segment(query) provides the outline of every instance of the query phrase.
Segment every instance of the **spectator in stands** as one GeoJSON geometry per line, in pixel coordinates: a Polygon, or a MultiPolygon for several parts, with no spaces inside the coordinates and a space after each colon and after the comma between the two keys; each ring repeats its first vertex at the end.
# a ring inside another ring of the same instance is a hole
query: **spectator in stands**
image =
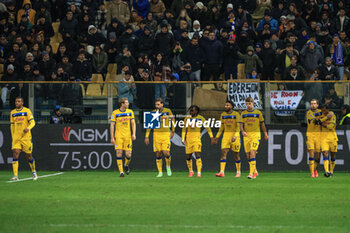
{"type": "Polygon", "coordinates": [[[196,81],[195,79],[196,77],[194,73],[192,72],[192,68],[190,63],[188,63],[184,64],[181,68],[179,74],[178,72],[179,77],[179,81],[196,81]]]}
{"type": "Polygon", "coordinates": [[[140,81],[148,82],[150,83],[142,83],[136,84],[137,90],[137,104],[140,109],[152,109],[154,108],[154,104],[155,96],[154,98],[155,91],[155,87],[154,83],[151,82],[152,81],[149,72],[146,71],[148,70],[143,69],[141,72],[140,79],[137,80],[140,81]]]}
{"type": "Polygon", "coordinates": [[[157,21],[154,19],[153,14],[154,13],[149,12],[144,20],[144,21],[149,28],[153,31],[157,31],[157,21]]]}
{"type": "Polygon", "coordinates": [[[36,65],[38,64],[36,63],[38,62],[34,61],[34,57],[32,53],[28,52],[26,55],[25,61],[26,62],[24,63],[29,65],[31,69],[36,65]]]}
{"type": "Polygon", "coordinates": [[[323,57],[321,53],[315,48],[316,46],[316,42],[312,41],[309,41],[303,48],[300,52],[301,58],[302,58],[301,61],[305,69],[308,73],[311,73],[323,63],[323,57]]]}
{"type": "Polygon", "coordinates": [[[258,67],[263,68],[263,64],[259,57],[255,54],[254,53],[254,49],[252,46],[248,46],[247,51],[247,53],[243,55],[242,53],[238,51],[237,53],[239,58],[243,60],[244,60],[246,78],[251,78],[251,76],[253,69],[257,69],[258,67]]]}
{"type": "MultiPolygon", "coordinates": [[[[130,68],[128,64],[124,64],[121,68],[121,73],[116,76],[116,81],[122,81],[123,77],[124,79],[125,73],[126,72],[128,71],[131,72],[130,69],[130,68]]],[[[132,82],[134,82],[134,78],[132,74],[130,80],[132,82]]]]}
{"type": "Polygon", "coordinates": [[[32,68],[29,63],[25,63],[23,67],[23,74],[21,75],[21,79],[25,81],[30,81],[32,74],[32,68]]]}
{"type": "Polygon", "coordinates": [[[187,1],[181,0],[173,0],[171,5],[170,10],[176,14],[174,15],[179,15],[181,10],[185,8],[186,3],[188,3],[192,6],[194,6],[194,1],[192,0],[185,0],[187,1]]]}
{"type": "Polygon", "coordinates": [[[334,34],[333,37],[333,43],[328,45],[327,51],[326,54],[330,56],[336,67],[337,68],[340,80],[344,80],[344,65],[345,60],[349,53],[347,47],[339,40],[339,36],[338,34],[334,34]]]}
{"type": "Polygon", "coordinates": [[[341,108],[342,118],[339,123],[339,125],[350,125],[350,106],[348,105],[343,105],[341,108]]]}
{"type": "Polygon", "coordinates": [[[175,43],[174,37],[173,36],[168,30],[167,24],[163,23],[159,26],[161,27],[161,32],[156,35],[155,38],[155,52],[162,52],[164,55],[165,56],[169,58],[171,54],[172,48],[174,47],[175,43]]]}
{"type": "Polygon", "coordinates": [[[110,34],[112,32],[114,32],[116,36],[117,39],[122,35],[125,30],[125,28],[123,24],[116,18],[112,18],[110,25],[109,23],[107,29],[107,33],[110,34]]]}
{"type": "Polygon", "coordinates": [[[286,70],[290,65],[292,56],[299,56],[299,52],[298,51],[294,49],[292,44],[287,44],[285,48],[286,49],[281,50],[279,55],[278,56],[279,65],[278,69],[280,74],[282,75],[282,79],[284,79],[289,73],[287,75],[286,70]]]}
{"type": "Polygon", "coordinates": [[[25,16],[33,26],[35,23],[35,18],[36,12],[33,8],[32,10],[32,5],[30,0],[24,0],[22,5],[22,9],[19,9],[17,15],[17,23],[20,23],[21,21],[22,16],[25,15],[25,16]]]}
{"type": "Polygon", "coordinates": [[[73,18],[73,14],[70,10],[66,13],[66,17],[60,22],[59,31],[61,34],[63,38],[64,41],[66,37],[72,37],[74,40],[76,37],[78,23],[77,19],[73,18]],[[67,35],[68,34],[70,35],[67,35]]]}
{"type": "MultiPolygon", "coordinates": [[[[284,80],[289,81],[301,81],[306,79],[304,77],[303,79],[302,73],[301,75],[296,67],[292,67],[284,80]]],[[[286,84],[288,90],[303,90],[303,83],[297,83],[291,82],[286,84]]]]}
{"type": "Polygon", "coordinates": [[[107,11],[104,3],[102,3],[99,5],[99,9],[98,9],[96,14],[95,17],[94,25],[100,30],[101,30],[102,33],[106,38],[107,34],[107,11]]]}
{"type": "MultiPolygon", "coordinates": [[[[310,102],[312,99],[316,99],[318,100],[322,99],[322,95],[323,91],[322,83],[318,82],[307,82],[305,83],[304,84],[304,95],[303,99],[305,104],[305,107],[307,110],[310,109],[310,102]]],[[[320,76],[320,71],[317,69],[315,69],[310,77],[309,81],[315,81],[319,80],[320,76]]]]}
{"type": "Polygon", "coordinates": [[[63,43],[62,42],[59,46],[57,51],[55,55],[53,56],[56,62],[57,63],[61,62],[61,61],[64,55],[65,56],[70,57],[68,53],[66,45],[63,43]]]}
{"type": "Polygon", "coordinates": [[[123,65],[128,65],[130,72],[134,72],[133,71],[131,68],[132,66],[133,68],[136,63],[136,60],[135,60],[127,46],[124,46],[121,53],[116,57],[117,69],[117,74],[120,74],[121,72],[121,67],[125,66],[123,65]]]}
{"type": "Polygon", "coordinates": [[[15,43],[17,43],[19,47],[22,54],[25,55],[28,51],[28,47],[24,42],[23,44],[23,40],[21,36],[20,35],[16,35],[15,39],[15,43]]]}
{"type": "Polygon", "coordinates": [[[95,73],[101,73],[103,76],[107,71],[108,59],[108,55],[103,51],[99,45],[96,45],[94,51],[92,58],[92,62],[93,70],[95,73]]]}
{"type": "Polygon", "coordinates": [[[122,23],[125,25],[126,25],[130,18],[130,12],[128,4],[121,0],[113,0],[108,4],[107,13],[107,24],[109,24],[111,23],[111,19],[116,18],[122,23]]]}
{"type": "MultiPolygon", "coordinates": [[[[18,79],[19,79],[17,74],[15,71],[15,67],[11,64],[10,63],[7,67],[7,71],[6,72],[2,78],[2,81],[18,81],[18,79]]],[[[1,93],[1,98],[3,105],[4,106],[6,102],[8,93],[10,93],[12,89],[16,88],[14,83],[9,83],[7,84],[2,84],[1,93]]]]}
{"type": "Polygon", "coordinates": [[[146,54],[149,56],[150,56],[153,54],[153,50],[155,42],[154,36],[152,33],[151,29],[147,26],[145,26],[144,31],[140,38],[139,37],[137,49],[139,53],[146,54]]]}
{"type": "Polygon", "coordinates": [[[271,12],[267,10],[266,12],[265,10],[264,18],[261,20],[260,21],[256,29],[258,33],[259,32],[262,32],[265,24],[268,24],[272,33],[277,33],[279,31],[278,26],[278,22],[277,20],[272,18],[271,16],[271,12]]]}
{"type": "MultiPolygon", "coordinates": [[[[156,83],[155,85],[154,83],[155,89],[155,98],[162,98],[164,101],[165,99],[166,85],[163,83],[156,83]]],[[[158,72],[157,70],[153,76],[153,81],[165,81],[162,78],[162,73],[160,69],[158,72]]]]}
{"type": "Polygon", "coordinates": [[[133,7],[137,12],[137,14],[143,18],[145,18],[148,13],[150,10],[150,5],[149,0],[133,0],[133,4],[132,2],[133,7]]]}
{"type": "Polygon", "coordinates": [[[43,17],[47,23],[51,25],[52,21],[51,13],[47,10],[47,8],[45,4],[40,4],[39,9],[40,10],[36,12],[35,17],[34,23],[37,24],[37,21],[41,18],[43,17]]]}
{"type": "MultiPolygon", "coordinates": [[[[324,80],[328,81],[333,80],[339,80],[339,76],[337,68],[332,64],[332,60],[330,57],[326,57],[325,61],[326,62],[319,67],[320,73],[320,80],[324,80]]],[[[334,83],[323,83],[323,95],[325,95],[327,91],[331,88],[334,88],[334,83]]]]}
{"type": "Polygon", "coordinates": [[[132,108],[132,105],[134,101],[134,97],[136,94],[136,88],[135,83],[131,82],[131,77],[132,73],[130,71],[126,71],[123,80],[122,78],[122,82],[117,84],[118,96],[119,100],[121,98],[128,98],[128,100],[130,104],[129,108],[132,108]]]}
{"type": "Polygon", "coordinates": [[[191,39],[194,37],[200,38],[202,36],[203,32],[201,29],[201,26],[199,21],[197,20],[196,19],[193,23],[193,27],[191,31],[190,31],[188,35],[190,40],[191,39]]]}
{"type": "Polygon", "coordinates": [[[176,42],[173,50],[173,54],[171,59],[172,63],[171,61],[172,67],[172,71],[175,73],[177,73],[181,70],[180,69],[184,64],[184,59],[183,50],[180,43],[178,42],[176,42]]]}
{"type": "Polygon", "coordinates": [[[73,73],[75,77],[73,78],[77,81],[89,81],[91,80],[92,70],[92,66],[90,62],[85,58],[85,53],[79,53],[78,58],[73,65],[72,70],[73,73]]]}
{"type": "Polygon", "coordinates": [[[209,81],[210,77],[213,76],[213,80],[216,81],[219,79],[220,69],[222,64],[223,58],[223,47],[222,43],[215,38],[215,33],[210,31],[209,36],[209,40],[205,41],[201,44],[202,49],[203,49],[206,60],[205,59],[204,68],[203,81],[209,81]]]}
{"type": "Polygon", "coordinates": [[[239,51],[239,47],[236,43],[236,36],[235,34],[231,34],[228,39],[226,43],[224,44],[223,55],[223,66],[225,78],[225,80],[233,79],[237,79],[237,71],[238,57],[237,52],[239,51]]]}
{"type": "Polygon", "coordinates": [[[53,109],[56,105],[59,98],[59,96],[62,86],[62,84],[58,83],[53,83],[51,82],[61,81],[62,81],[59,76],[58,77],[56,72],[51,72],[50,79],[48,80],[51,83],[45,84],[47,87],[47,96],[49,109],[53,109]]]}
{"type": "Polygon", "coordinates": [[[294,55],[290,58],[291,65],[290,63],[290,66],[286,69],[284,77],[286,77],[289,73],[290,75],[290,72],[292,68],[296,68],[298,71],[298,73],[303,80],[307,79],[306,78],[306,72],[302,65],[301,66],[298,62],[298,57],[294,55]]]}
{"type": "Polygon", "coordinates": [[[57,76],[57,80],[58,79],[62,81],[68,81],[70,76],[71,70],[71,69],[67,71],[62,67],[60,66],[58,66],[56,72],[57,76]]]}
{"type": "Polygon", "coordinates": [[[342,9],[339,9],[337,17],[334,19],[334,23],[333,25],[334,29],[333,31],[337,33],[339,33],[341,31],[349,32],[350,28],[350,19],[346,14],[346,12],[344,8],[340,8],[342,9]]]}
{"type": "Polygon", "coordinates": [[[263,64],[262,75],[262,80],[274,80],[274,69],[275,71],[277,61],[275,52],[271,47],[271,43],[269,40],[265,40],[264,42],[264,46],[260,55],[260,59],[261,59],[263,64]]]}
{"type": "Polygon", "coordinates": [[[44,51],[42,54],[42,60],[38,62],[38,67],[42,75],[44,76],[45,80],[49,80],[50,75],[53,70],[54,72],[54,70],[56,66],[56,61],[52,58],[50,56],[48,52],[44,51]]]}
{"type": "Polygon", "coordinates": [[[150,12],[156,15],[157,18],[161,18],[163,15],[166,9],[164,4],[162,0],[151,0],[150,3],[150,12]]]}
{"type": "Polygon", "coordinates": [[[128,26],[131,26],[132,30],[135,31],[139,30],[140,29],[139,25],[141,21],[145,22],[143,21],[141,16],[139,16],[136,10],[132,10],[131,13],[130,19],[128,23],[128,26]]]}
{"type": "MultiPolygon", "coordinates": [[[[58,67],[61,67],[64,71],[65,72],[69,73],[67,74],[72,74],[73,69],[73,65],[70,61],[69,57],[65,55],[65,56],[62,57],[61,62],[58,63],[58,67]]],[[[63,81],[67,81],[66,79],[62,78],[63,81]]]]}
{"type": "Polygon", "coordinates": [[[91,24],[90,16],[86,14],[79,19],[79,22],[77,28],[77,33],[78,31],[77,37],[77,41],[81,43],[87,43],[87,39],[89,31],[89,27],[91,24]]]}
{"type": "Polygon", "coordinates": [[[47,22],[44,16],[39,16],[36,25],[33,26],[33,29],[35,33],[43,32],[44,33],[45,43],[49,43],[50,39],[50,37],[54,36],[54,31],[52,26],[51,23],[47,22]]]}
{"type": "Polygon", "coordinates": [[[33,26],[33,24],[29,22],[29,21],[26,15],[22,15],[20,23],[16,26],[19,28],[17,30],[17,34],[21,35],[23,38],[26,34],[30,33],[33,26]]]}
{"type": "Polygon", "coordinates": [[[133,30],[131,26],[127,26],[125,31],[119,39],[119,48],[117,49],[122,50],[123,45],[124,46],[126,46],[131,53],[132,56],[136,56],[138,41],[138,37],[133,34],[133,30]]]}
{"type": "Polygon", "coordinates": [[[184,62],[190,64],[194,75],[194,80],[196,81],[200,81],[201,73],[201,67],[205,60],[204,54],[202,49],[199,45],[198,43],[199,41],[199,37],[195,36],[193,37],[192,37],[190,45],[186,48],[184,50],[184,62]]]}
{"type": "Polygon", "coordinates": [[[89,54],[93,54],[93,49],[94,51],[95,46],[99,46],[102,48],[103,48],[106,42],[106,38],[105,38],[100,31],[99,33],[97,29],[94,25],[90,25],[88,29],[87,41],[88,45],[87,47],[87,51],[89,54]]]}
{"type": "Polygon", "coordinates": [[[114,32],[110,32],[108,36],[108,40],[104,49],[106,52],[108,56],[108,63],[114,63],[116,58],[117,53],[117,49],[118,45],[116,39],[116,33],[114,32]]]}

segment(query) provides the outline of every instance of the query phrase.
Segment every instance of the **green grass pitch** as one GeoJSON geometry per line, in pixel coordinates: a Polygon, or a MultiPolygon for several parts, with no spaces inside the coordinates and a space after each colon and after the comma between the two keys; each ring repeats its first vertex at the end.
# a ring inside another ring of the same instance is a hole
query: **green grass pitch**
{"type": "MultiPolygon", "coordinates": [[[[152,232],[167,232],[196,233],[216,232],[283,233],[341,232],[350,233],[350,174],[337,172],[333,178],[320,177],[312,180],[307,172],[273,172],[262,172],[256,180],[248,180],[245,173],[238,179],[233,177],[233,173],[226,172],[226,178],[216,178],[213,172],[204,172],[201,178],[188,178],[185,172],[174,172],[172,177],[155,178],[156,172],[134,172],[122,179],[115,171],[65,172],[61,175],[13,183],[7,183],[12,174],[8,171],[0,171],[0,233],[7,233],[96,232],[148,233],[152,232]]],[[[30,177],[30,172],[20,171],[20,178],[30,177]]],[[[54,173],[52,172],[39,172],[39,176],[54,173]]]]}

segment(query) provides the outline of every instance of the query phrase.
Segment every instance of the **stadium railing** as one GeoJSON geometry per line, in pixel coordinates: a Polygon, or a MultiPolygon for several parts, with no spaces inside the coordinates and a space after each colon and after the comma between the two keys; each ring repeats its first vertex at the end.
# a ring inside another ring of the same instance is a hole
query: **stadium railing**
{"type": "Polygon", "coordinates": [[[332,109],[340,119],[341,115],[340,107],[346,104],[350,104],[350,81],[296,81],[292,82],[280,81],[241,80],[194,82],[183,82],[179,81],[165,82],[135,82],[129,83],[137,87],[135,92],[124,90],[131,87],[124,82],[109,80],[103,81],[96,79],[98,81],[88,82],[0,82],[1,87],[8,83],[7,99],[0,111],[0,123],[8,123],[10,111],[14,106],[14,97],[23,96],[25,103],[33,112],[37,122],[44,124],[49,122],[56,108],[67,107],[72,110],[67,112],[62,110],[64,114],[78,116],[82,120],[75,123],[108,123],[113,110],[118,108],[118,98],[133,95],[132,105],[137,121],[141,123],[143,111],[153,110],[156,89],[164,89],[165,106],[171,108],[176,115],[186,115],[188,108],[192,105],[198,105],[201,109],[201,113],[204,117],[219,119],[227,98],[233,101],[236,110],[241,110],[245,108],[244,99],[249,96],[254,98],[256,105],[263,113],[267,124],[299,124],[305,121],[305,116],[311,98],[319,99],[321,105],[326,97],[332,109]]]}

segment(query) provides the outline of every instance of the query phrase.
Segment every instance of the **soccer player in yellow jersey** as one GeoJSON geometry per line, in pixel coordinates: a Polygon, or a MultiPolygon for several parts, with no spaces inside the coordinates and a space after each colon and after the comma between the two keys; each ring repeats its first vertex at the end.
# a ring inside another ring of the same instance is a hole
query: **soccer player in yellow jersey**
{"type": "Polygon", "coordinates": [[[11,129],[12,141],[13,161],[12,162],[14,177],[11,179],[15,181],[18,180],[18,170],[19,164],[18,159],[22,150],[24,152],[27,159],[33,175],[33,180],[37,180],[38,177],[36,172],[35,165],[35,161],[32,155],[33,145],[32,140],[31,129],[35,126],[35,122],[32,114],[30,110],[22,105],[24,105],[23,98],[19,97],[15,99],[15,104],[16,108],[10,112],[11,129]]]}
{"type": "Polygon", "coordinates": [[[215,138],[215,145],[224,130],[221,146],[222,151],[220,163],[220,172],[214,175],[218,177],[224,177],[225,167],[226,165],[227,155],[230,149],[233,150],[237,172],[235,177],[241,177],[241,162],[239,153],[241,145],[240,138],[240,116],[239,112],[233,111],[234,104],[230,101],[225,102],[225,112],[222,113],[220,117],[221,125],[219,130],[215,138]]]}
{"type": "Polygon", "coordinates": [[[125,151],[125,162],[124,164],[125,172],[127,175],[130,173],[130,169],[129,165],[131,160],[132,145],[132,141],[136,141],[136,126],[133,111],[127,107],[129,107],[129,103],[127,98],[121,98],[119,101],[120,108],[114,111],[113,112],[111,117],[110,132],[111,138],[111,142],[115,147],[117,159],[117,165],[120,173],[120,177],[124,177],[123,163],[122,159],[123,151],[125,151]],[[131,130],[129,129],[131,125],[131,130]]]}
{"type": "Polygon", "coordinates": [[[247,178],[250,179],[255,179],[258,175],[256,167],[256,155],[259,144],[261,137],[260,126],[264,133],[264,137],[267,142],[268,136],[264,122],[263,114],[258,110],[254,108],[254,101],[252,97],[248,97],[245,101],[246,106],[247,110],[242,111],[241,116],[241,123],[240,127],[242,134],[244,138],[244,146],[247,157],[249,162],[250,172],[247,178]]]}
{"type": "Polygon", "coordinates": [[[321,118],[322,126],[321,137],[322,141],[321,142],[321,146],[323,155],[325,174],[323,174],[327,177],[333,176],[334,169],[335,167],[336,157],[337,147],[338,143],[337,142],[338,140],[336,132],[336,117],[334,113],[330,111],[329,110],[329,106],[327,105],[323,105],[321,109],[322,113],[322,120],[321,118]],[[331,160],[329,165],[329,151],[331,155],[331,160]]]}
{"type": "Polygon", "coordinates": [[[312,178],[317,177],[318,177],[317,168],[318,165],[320,161],[321,143],[321,126],[318,122],[322,114],[320,109],[318,109],[318,100],[313,98],[310,102],[310,108],[311,108],[306,114],[307,126],[307,130],[306,134],[307,138],[306,144],[307,146],[307,150],[309,153],[309,167],[311,175],[312,178]]]}
{"type": "MultiPolygon", "coordinates": [[[[164,155],[166,163],[167,175],[170,176],[172,175],[171,168],[170,166],[171,162],[170,150],[171,144],[170,140],[173,138],[175,130],[174,124],[171,123],[174,122],[174,118],[173,114],[170,109],[164,107],[164,101],[160,98],[155,99],[155,107],[156,109],[152,111],[160,114],[161,124],[161,128],[153,130],[153,149],[156,154],[156,163],[158,171],[158,178],[163,176],[162,169],[163,165],[162,160],[162,155],[164,155]]],[[[151,129],[147,129],[145,137],[145,144],[149,146],[149,137],[151,129]]]]}
{"type": "MultiPolygon", "coordinates": [[[[194,174],[192,162],[192,154],[195,153],[197,170],[197,177],[201,177],[202,160],[201,159],[201,149],[202,145],[201,140],[201,129],[205,120],[204,116],[199,115],[200,110],[198,106],[193,105],[189,108],[190,116],[185,117],[184,122],[185,125],[182,130],[182,142],[185,146],[185,151],[187,158],[187,164],[189,171],[189,177],[192,177],[194,174]]],[[[211,139],[211,144],[214,144],[213,134],[210,127],[205,127],[211,139]]]]}

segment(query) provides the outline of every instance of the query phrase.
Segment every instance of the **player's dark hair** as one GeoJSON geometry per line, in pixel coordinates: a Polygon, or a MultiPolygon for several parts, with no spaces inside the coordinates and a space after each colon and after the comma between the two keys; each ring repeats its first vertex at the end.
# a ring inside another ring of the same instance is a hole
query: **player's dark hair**
{"type": "Polygon", "coordinates": [[[24,101],[23,97],[18,96],[17,98],[16,96],[16,100],[19,99],[21,99],[23,103],[24,101]]]}
{"type": "Polygon", "coordinates": [[[231,104],[232,108],[233,107],[235,106],[233,102],[230,100],[228,100],[225,102],[231,104]]]}
{"type": "Polygon", "coordinates": [[[120,98],[118,102],[119,106],[120,108],[122,104],[127,100],[129,99],[125,97],[124,98],[120,98]]]}
{"type": "Polygon", "coordinates": [[[317,104],[319,104],[319,103],[318,99],[313,98],[313,99],[310,100],[310,104],[312,101],[316,101],[317,104]]]}
{"type": "Polygon", "coordinates": [[[196,105],[191,105],[188,110],[189,111],[193,109],[196,109],[198,114],[200,112],[200,108],[196,105]]]}
{"type": "Polygon", "coordinates": [[[155,100],[155,104],[157,102],[161,102],[159,103],[164,104],[164,102],[162,98],[158,98],[155,100]]]}
{"type": "Polygon", "coordinates": [[[251,97],[249,97],[245,99],[245,102],[250,102],[254,103],[254,99],[251,97]]]}

